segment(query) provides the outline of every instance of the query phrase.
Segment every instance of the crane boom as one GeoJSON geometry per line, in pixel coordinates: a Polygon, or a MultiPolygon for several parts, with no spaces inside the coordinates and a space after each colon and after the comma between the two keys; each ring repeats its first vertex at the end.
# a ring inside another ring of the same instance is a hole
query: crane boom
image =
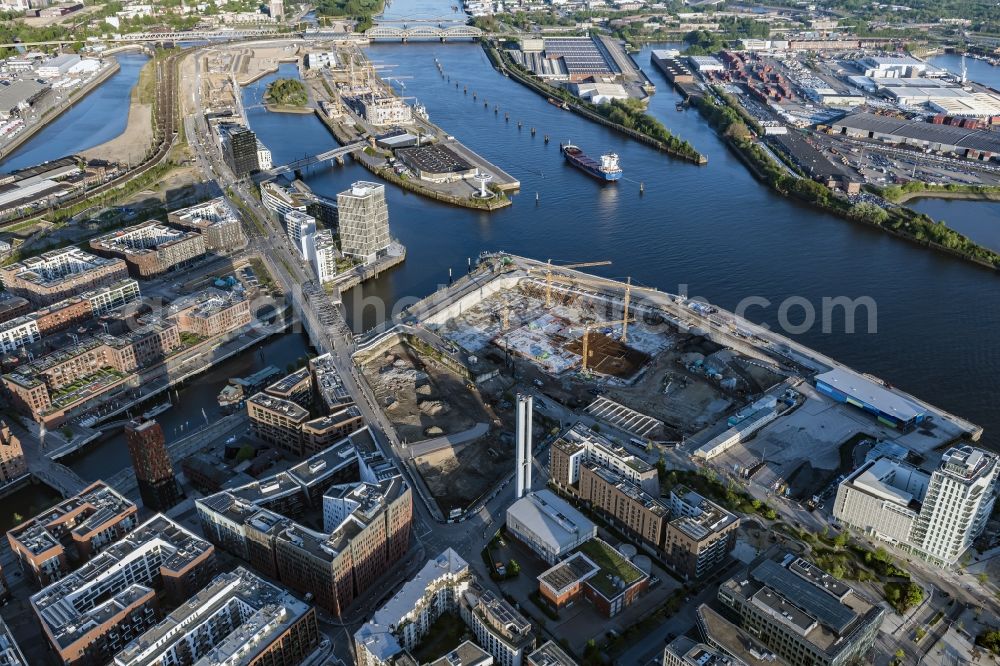
{"type": "MultiPolygon", "coordinates": [[[[536,270],[544,270],[546,277],[545,304],[546,308],[551,308],[552,272],[552,260],[549,259],[545,268],[533,269],[536,270]]],[[[578,268],[598,266],[609,265],[613,262],[609,260],[600,261],[582,262],[562,265],[558,265],[557,268],[571,269],[578,268]]]]}

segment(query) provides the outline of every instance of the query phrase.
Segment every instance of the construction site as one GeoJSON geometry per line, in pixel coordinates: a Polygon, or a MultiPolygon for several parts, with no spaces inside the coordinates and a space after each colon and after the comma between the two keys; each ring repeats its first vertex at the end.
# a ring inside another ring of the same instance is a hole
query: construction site
{"type": "Polygon", "coordinates": [[[783,376],[764,364],[718,344],[695,331],[679,329],[653,309],[632,299],[631,285],[616,297],[570,287],[546,267],[462,310],[461,316],[426,321],[424,326],[496,370],[531,384],[564,408],[583,411],[635,437],[650,441],[675,442],[701,429],[783,380],[783,376]]]}
{"type": "Polygon", "coordinates": [[[486,495],[509,474],[514,462],[514,409],[508,389],[513,382],[496,375],[475,382],[451,357],[415,336],[399,335],[388,338],[358,359],[360,368],[404,447],[405,460],[424,482],[443,514],[464,510],[486,495]]]}
{"type": "Polygon", "coordinates": [[[470,508],[513,473],[514,394],[534,394],[535,430],[540,437],[581,420],[654,463],[667,451],[727,475],[737,475],[774,491],[804,499],[823,492],[837,476],[852,466],[855,444],[862,439],[891,441],[919,456],[959,439],[979,439],[981,428],[782,336],[711,305],[624,281],[605,279],[576,270],[610,262],[558,265],[502,254],[486,254],[472,273],[410,307],[402,320],[363,347],[356,358],[408,450],[408,458],[444,512],[470,508]],[[893,425],[878,404],[911,420],[893,425]],[[872,395],[873,405],[847,400],[843,394],[872,395]]]}

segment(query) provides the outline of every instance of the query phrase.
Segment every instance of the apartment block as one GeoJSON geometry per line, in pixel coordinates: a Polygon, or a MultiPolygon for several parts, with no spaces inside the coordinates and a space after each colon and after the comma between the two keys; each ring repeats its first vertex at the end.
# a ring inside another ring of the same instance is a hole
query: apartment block
{"type": "Polygon", "coordinates": [[[138,278],[151,278],[191,263],[205,254],[206,250],[205,242],[201,234],[193,231],[181,231],[155,221],[149,221],[111,232],[90,241],[89,245],[93,251],[104,257],[119,258],[125,261],[131,274],[138,278]]]}
{"type": "Polygon", "coordinates": [[[319,641],[319,632],[314,609],[285,590],[268,582],[240,566],[232,572],[220,574],[177,609],[137,638],[114,657],[114,666],[162,666],[168,664],[225,664],[229,666],[251,666],[259,664],[300,664],[315,649],[319,641]]]}
{"type": "Polygon", "coordinates": [[[294,455],[301,455],[303,450],[302,439],[302,427],[310,418],[309,411],[294,402],[275,397],[263,392],[251,396],[246,402],[247,409],[253,431],[257,437],[279,449],[294,455]]]}
{"type": "Polygon", "coordinates": [[[169,224],[182,229],[186,229],[199,233],[203,237],[206,250],[218,253],[228,253],[245,247],[247,242],[238,213],[225,197],[219,197],[187,208],[179,209],[168,213],[167,220],[169,224]]]}
{"type": "Polygon", "coordinates": [[[0,488],[20,479],[29,473],[28,467],[20,441],[12,432],[5,421],[0,420],[0,488]]]}
{"type": "MultiPolygon", "coordinates": [[[[718,600],[730,611],[732,625],[747,632],[791,666],[844,666],[862,660],[876,639],[885,610],[848,585],[801,558],[789,555],[781,562],[766,560],[746,572],[723,583],[718,590],[718,600]]],[[[717,622],[719,634],[724,629],[731,633],[724,622],[717,622]]],[[[725,641],[714,641],[710,633],[709,641],[720,645],[725,641]]]]}
{"type": "Polygon", "coordinates": [[[363,427],[365,421],[360,411],[354,404],[329,356],[325,355],[311,360],[309,365],[273,383],[247,401],[248,414],[255,434],[261,439],[294,456],[310,455],[326,448],[335,442],[363,427]],[[312,419],[310,410],[316,406],[322,415],[312,419]]]}
{"type": "Polygon", "coordinates": [[[529,666],[578,666],[578,663],[571,657],[558,645],[551,640],[544,643],[526,657],[526,663],[529,666]]]}
{"type": "Polygon", "coordinates": [[[36,310],[28,316],[36,322],[40,334],[44,336],[70,328],[91,319],[106,315],[140,299],[141,295],[138,283],[132,279],[125,279],[112,284],[90,290],[36,310]]]}
{"type": "Polygon", "coordinates": [[[661,662],[662,666],[743,666],[743,661],[735,662],[724,653],[709,646],[695,641],[685,636],[678,636],[668,643],[664,651],[661,662]]]}
{"type": "Polygon", "coordinates": [[[58,660],[68,666],[103,666],[111,662],[114,656],[155,624],[158,595],[172,606],[179,605],[206,585],[214,574],[214,547],[161,514],[154,517],[100,553],[76,571],[42,589],[30,598],[31,605],[58,660]]]}
{"type": "Polygon", "coordinates": [[[36,321],[30,314],[4,323],[0,325],[0,352],[7,354],[15,353],[41,339],[41,334],[36,321]]]}
{"type": "Polygon", "coordinates": [[[75,496],[68,498],[7,532],[7,538],[12,552],[18,560],[23,574],[41,588],[67,575],[75,565],[88,560],[135,528],[138,523],[138,510],[135,504],[101,481],[96,481],[75,496]]]}
{"type": "Polygon", "coordinates": [[[942,566],[953,566],[983,531],[994,504],[999,461],[995,454],[966,445],[946,450],[937,469],[928,473],[904,462],[888,458],[881,458],[867,462],[843,481],[838,488],[833,514],[841,522],[872,537],[886,541],[942,566]]]}
{"type": "Polygon", "coordinates": [[[588,460],[580,465],[578,494],[579,498],[623,528],[628,532],[658,551],[662,551],[665,540],[669,518],[668,510],[659,500],[654,498],[613,470],[601,466],[588,460]]]}
{"type": "Polygon", "coordinates": [[[316,232],[314,245],[313,268],[321,284],[332,281],[338,273],[337,264],[338,249],[332,233],[328,228],[316,232]]]}
{"type": "Polygon", "coordinates": [[[474,585],[461,595],[460,613],[467,626],[471,629],[477,641],[494,659],[494,663],[500,666],[522,666],[525,662],[526,655],[534,649],[535,639],[531,623],[507,601],[493,592],[474,585]]]}
{"type": "Polygon", "coordinates": [[[274,211],[280,220],[284,221],[287,214],[292,211],[297,211],[303,213],[307,213],[308,199],[301,194],[283,186],[275,181],[267,181],[260,184],[261,203],[270,210],[274,211]]]}
{"type": "Polygon", "coordinates": [[[463,593],[468,590],[473,580],[468,564],[450,547],[431,560],[388,601],[372,615],[372,619],[360,628],[354,635],[355,650],[357,666],[389,666],[402,662],[427,634],[435,621],[446,612],[458,613],[463,593]]]}
{"type": "Polygon", "coordinates": [[[179,485],[176,480],[171,460],[166,445],[165,437],[161,426],[154,420],[135,419],[125,426],[125,439],[144,506],[153,511],[165,511],[180,502],[183,498],[179,485]]]}
{"type": "Polygon", "coordinates": [[[98,257],[74,247],[70,247],[52,251],[0,268],[0,280],[10,294],[27,299],[32,305],[39,307],[52,304],[69,297],[94,288],[115,283],[128,277],[127,265],[122,259],[98,257]]]}
{"type": "Polygon", "coordinates": [[[6,623],[0,618],[0,666],[29,666],[29,664],[6,623]]]}
{"type": "Polygon", "coordinates": [[[338,615],[364,590],[408,552],[412,520],[412,493],[403,480],[384,459],[363,455],[349,438],[287,471],[260,482],[221,492],[196,502],[204,532],[212,542],[249,562],[254,567],[294,589],[314,594],[317,604],[338,615]],[[334,503],[341,508],[336,520],[328,518],[329,531],[319,532],[296,522],[309,509],[332,516],[334,503]]]}
{"type": "Polygon", "coordinates": [[[640,458],[631,454],[624,447],[615,444],[605,437],[593,431],[581,423],[576,423],[562,434],[550,447],[550,479],[561,491],[575,493],[580,481],[580,467],[586,461],[614,471],[628,481],[653,497],[659,497],[659,484],[657,470],[640,458]]]}
{"type": "Polygon", "coordinates": [[[359,180],[348,190],[338,194],[337,199],[341,250],[344,255],[358,258],[367,263],[387,254],[390,243],[388,206],[385,197],[385,189],[384,185],[359,180]]]}
{"type": "Polygon", "coordinates": [[[735,545],[736,533],[740,523],[739,517],[683,486],[672,488],[669,498],[669,510],[671,519],[667,527],[663,551],[666,559],[675,571],[689,580],[699,579],[712,573],[724,564],[735,545]]]}
{"type": "Polygon", "coordinates": [[[0,323],[6,322],[32,312],[32,306],[28,300],[24,298],[8,294],[0,297],[0,323]]]}
{"type": "Polygon", "coordinates": [[[251,324],[253,319],[249,301],[242,295],[236,292],[227,292],[211,289],[191,296],[179,299],[170,305],[168,309],[169,315],[177,324],[181,331],[193,333],[205,339],[230,333],[251,324]]]}

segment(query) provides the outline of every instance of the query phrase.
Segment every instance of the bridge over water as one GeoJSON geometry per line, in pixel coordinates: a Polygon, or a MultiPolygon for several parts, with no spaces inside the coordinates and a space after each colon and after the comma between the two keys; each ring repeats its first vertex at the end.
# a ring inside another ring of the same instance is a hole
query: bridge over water
{"type": "Polygon", "coordinates": [[[368,145],[365,141],[359,141],[354,143],[326,151],[322,153],[302,158],[288,163],[284,165],[274,167],[266,172],[267,175],[274,176],[292,172],[322,162],[333,160],[348,154],[362,149],[368,145]]]}

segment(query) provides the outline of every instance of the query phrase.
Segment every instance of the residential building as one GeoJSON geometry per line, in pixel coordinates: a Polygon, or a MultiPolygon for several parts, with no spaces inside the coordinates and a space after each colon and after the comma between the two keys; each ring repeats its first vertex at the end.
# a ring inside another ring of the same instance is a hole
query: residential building
{"type": "Polygon", "coordinates": [[[885,610],[848,585],[801,558],[789,554],[782,563],[768,559],[724,583],[719,587],[718,599],[733,615],[735,625],[747,631],[791,666],[844,666],[863,658],[876,640],[885,610]]]}
{"type": "Polygon", "coordinates": [[[439,658],[429,663],[428,666],[491,666],[496,663],[493,657],[482,648],[471,641],[466,640],[460,644],[453,650],[439,658]]]}
{"type": "Polygon", "coordinates": [[[131,641],[140,636],[155,624],[158,591],[168,605],[178,605],[205,586],[214,573],[214,547],[160,513],[104,550],[76,571],[51,584],[32,596],[30,602],[49,643],[60,662],[69,666],[104,666],[131,641]]]}
{"type": "Polygon", "coordinates": [[[129,421],[125,428],[125,437],[140,495],[145,506],[152,511],[165,511],[184,499],[176,479],[162,428],[155,420],[135,420],[129,421]]]}
{"type": "Polygon", "coordinates": [[[149,221],[111,232],[90,241],[89,245],[97,254],[107,257],[116,257],[124,260],[133,276],[139,278],[151,278],[190,264],[204,255],[206,251],[205,241],[201,234],[194,231],[180,231],[155,221],[149,221]]]}
{"type": "Polygon", "coordinates": [[[525,662],[525,656],[534,649],[535,639],[531,623],[508,602],[491,591],[473,586],[462,594],[460,606],[461,617],[472,631],[478,643],[491,655],[498,666],[522,666],[525,662]]]}
{"type": "Polygon", "coordinates": [[[946,451],[938,468],[929,474],[904,462],[885,457],[867,462],[839,484],[833,515],[846,525],[909,551],[939,565],[953,566],[982,532],[993,508],[999,460],[995,454],[963,444],[946,451]]]}
{"type": "Polygon", "coordinates": [[[302,427],[310,419],[309,411],[291,401],[275,397],[264,392],[260,392],[250,397],[246,402],[248,414],[254,434],[263,441],[294,455],[300,455],[303,449],[302,442],[302,427]]]}
{"type": "Polygon", "coordinates": [[[508,509],[506,515],[506,525],[509,534],[527,545],[542,559],[550,564],[554,564],[582,544],[596,536],[597,526],[566,502],[547,489],[530,493],[512,504],[508,509]]]}
{"type": "Polygon", "coordinates": [[[213,252],[226,253],[245,247],[247,240],[243,232],[242,225],[237,212],[225,197],[219,197],[188,207],[168,213],[168,223],[178,227],[196,231],[203,236],[206,249],[213,252]]]}
{"type": "Polygon", "coordinates": [[[581,423],[576,423],[562,434],[550,447],[550,477],[553,484],[562,491],[572,494],[576,492],[580,479],[580,467],[586,461],[614,471],[628,481],[653,497],[659,497],[659,484],[657,470],[650,464],[581,423]]]}
{"type": "Polygon", "coordinates": [[[87,561],[135,528],[138,523],[138,510],[135,504],[101,481],[96,481],[75,496],[68,498],[7,532],[7,539],[25,577],[41,588],[67,575],[76,564],[87,561]]]}
{"type": "Polygon", "coordinates": [[[14,638],[7,624],[0,618],[0,666],[29,666],[28,662],[14,638]]]}
{"type": "Polygon", "coordinates": [[[259,171],[267,171],[271,169],[273,165],[272,160],[272,153],[258,138],[257,143],[257,158],[259,171]]]}
{"type": "Polygon", "coordinates": [[[338,274],[337,262],[337,247],[331,231],[327,229],[316,232],[314,245],[313,268],[320,283],[331,282],[338,274]]]}
{"type": "Polygon", "coordinates": [[[282,21],[284,17],[284,9],[283,0],[269,0],[268,9],[269,7],[269,15],[274,19],[278,21],[282,21]]]}
{"type": "Polygon", "coordinates": [[[101,333],[19,366],[14,371],[3,376],[3,384],[12,403],[20,409],[48,427],[58,426],[64,421],[70,410],[82,404],[90,404],[126,382],[131,375],[145,368],[161,364],[169,353],[181,345],[178,327],[174,324],[158,319],[154,319],[118,337],[101,333]]]}
{"type": "Polygon", "coordinates": [[[388,666],[395,663],[398,658],[412,651],[427,634],[434,622],[445,612],[458,613],[461,596],[470,586],[472,579],[468,564],[450,547],[431,560],[387,602],[373,614],[372,619],[361,627],[354,635],[356,661],[358,666],[388,666]]]}
{"type": "Polygon", "coordinates": [[[261,578],[241,566],[233,571],[220,574],[177,609],[137,638],[115,656],[114,666],[163,666],[167,664],[212,664],[232,666],[252,666],[258,664],[300,664],[314,650],[320,640],[315,611],[309,604],[294,597],[287,591],[261,578]]]}
{"type": "Polygon", "coordinates": [[[526,664],[529,666],[578,666],[578,663],[571,657],[557,644],[550,640],[544,643],[526,657],[526,664]]]}
{"type": "Polygon", "coordinates": [[[611,469],[605,468],[588,460],[580,465],[578,495],[581,500],[657,552],[662,552],[670,516],[666,507],[658,500],[611,469]]]}
{"type": "Polygon", "coordinates": [[[293,245],[298,251],[303,259],[312,262],[312,257],[307,245],[308,240],[316,233],[316,219],[307,214],[296,210],[292,210],[285,214],[285,220],[286,232],[293,245]]]}
{"type": "Polygon", "coordinates": [[[677,636],[666,645],[661,662],[662,666],[745,666],[744,662],[735,660],[716,649],[695,641],[685,636],[677,636]]]}
{"type": "Polygon", "coordinates": [[[250,325],[253,321],[253,315],[250,308],[250,302],[240,293],[235,291],[227,292],[219,290],[209,289],[190,296],[181,298],[170,304],[167,313],[176,323],[181,332],[193,333],[204,340],[236,331],[250,325]]]}
{"type": "Polygon", "coordinates": [[[11,431],[6,421],[0,420],[0,489],[26,476],[29,471],[20,441],[11,431]]]}
{"type": "Polygon", "coordinates": [[[349,190],[339,193],[337,199],[341,250],[344,255],[359,258],[367,264],[386,254],[390,245],[388,205],[386,201],[384,185],[358,180],[349,190]]]}
{"type": "Polygon", "coordinates": [[[696,580],[715,572],[724,564],[735,545],[736,534],[740,521],[736,515],[685,487],[680,486],[672,489],[669,496],[669,511],[672,518],[667,526],[663,550],[667,561],[675,571],[689,580],[696,580]]]}
{"type": "Polygon", "coordinates": [[[0,298],[0,323],[4,323],[30,313],[32,309],[31,305],[27,299],[17,296],[6,294],[0,298]]]}
{"type": "Polygon", "coordinates": [[[292,211],[307,212],[308,202],[307,198],[301,194],[283,186],[274,180],[261,183],[260,187],[261,201],[266,208],[275,212],[280,220],[284,221],[285,215],[292,211]]]}
{"type": "Polygon", "coordinates": [[[604,617],[613,617],[633,603],[649,587],[649,576],[629,561],[608,543],[596,537],[585,543],[573,554],[538,576],[540,596],[558,610],[582,599],[588,599],[604,617]]]}
{"type": "MultiPolygon", "coordinates": [[[[214,543],[250,563],[254,568],[294,589],[314,594],[317,604],[337,615],[408,552],[412,521],[412,493],[399,474],[383,458],[362,453],[350,436],[288,471],[195,501],[204,533],[214,543]],[[321,533],[295,522],[307,508],[327,509],[327,495],[346,509],[330,524],[331,532],[321,533]]],[[[370,437],[366,430],[352,435],[359,442],[370,437]]]]}
{"type": "Polygon", "coordinates": [[[41,335],[35,318],[30,315],[26,315],[16,319],[0,324],[0,352],[7,354],[19,352],[23,348],[41,339],[41,335]]]}
{"type": "Polygon", "coordinates": [[[38,307],[48,305],[93,288],[112,284],[128,277],[127,266],[123,260],[116,258],[108,259],[89,254],[74,246],[44,253],[0,268],[0,280],[11,295],[23,297],[38,307]]]}
{"type": "Polygon", "coordinates": [[[260,170],[257,147],[258,141],[255,133],[246,127],[237,127],[230,130],[225,141],[225,154],[230,167],[238,178],[245,176],[260,170]]]}

